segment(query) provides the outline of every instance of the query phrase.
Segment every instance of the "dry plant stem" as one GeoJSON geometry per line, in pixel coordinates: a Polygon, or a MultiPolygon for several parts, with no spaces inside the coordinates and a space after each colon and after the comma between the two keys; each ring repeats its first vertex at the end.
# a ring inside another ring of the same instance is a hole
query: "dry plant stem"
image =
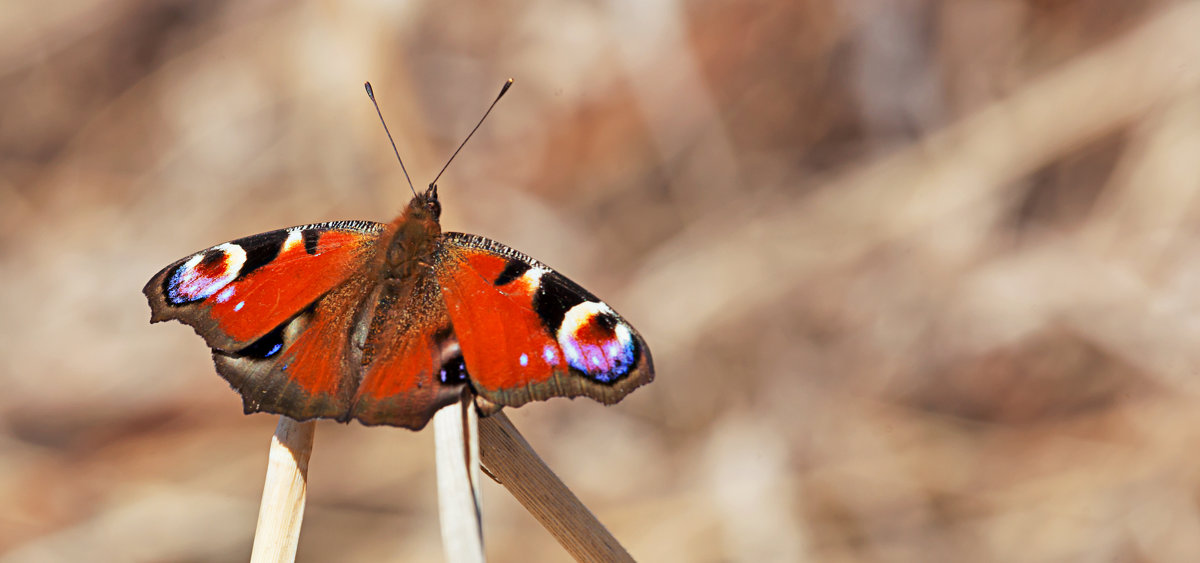
{"type": "Polygon", "coordinates": [[[281,416],[269,449],[269,462],[251,556],[251,563],[294,562],[305,505],[308,463],[314,439],[315,421],[300,422],[281,416]]]}
{"type": "Polygon", "coordinates": [[[502,412],[480,420],[479,426],[482,461],[487,472],[508,490],[556,539],[577,561],[600,562],[633,561],[631,556],[596,518],[543,462],[502,412]]]}
{"type": "Polygon", "coordinates": [[[465,394],[462,400],[438,411],[433,419],[440,521],[445,556],[448,563],[480,563],[484,561],[480,512],[478,418],[471,398],[465,394]]]}

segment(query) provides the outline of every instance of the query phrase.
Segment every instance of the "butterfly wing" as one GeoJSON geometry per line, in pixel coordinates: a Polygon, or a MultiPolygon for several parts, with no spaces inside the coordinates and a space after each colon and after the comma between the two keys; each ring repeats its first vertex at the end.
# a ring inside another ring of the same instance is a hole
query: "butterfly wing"
{"type": "Polygon", "coordinates": [[[259,411],[285,415],[297,420],[316,418],[336,418],[345,422],[361,372],[361,352],[353,340],[361,309],[372,287],[369,277],[359,272],[248,346],[234,351],[212,350],[217,370],[243,398],[244,411],[248,414],[259,411]]]}
{"type": "Polygon", "coordinates": [[[492,405],[483,404],[486,410],[560,396],[587,396],[606,404],[615,403],[634,389],[653,380],[653,365],[650,351],[637,331],[601,300],[562,275],[522,253],[487,238],[459,233],[442,234],[442,249],[434,270],[475,392],[492,405]]]}
{"type": "Polygon", "coordinates": [[[344,221],[294,227],[260,234],[218,245],[175,262],[155,275],[143,289],[152,309],[151,323],[175,319],[193,327],[213,350],[233,352],[249,346],[280,326],[347,279],[356,270],[368,261],[383,230],[384,224],[361,221],[344,221]]]}
{"type": "Polygon", "coordinates": [[[354,392],[355,355],[348,343],[356,318],[355,312],[371,289],[369,269],[385,224],[360,221],[343,221],[293,227],[234,240],[191,255],[163,269],[150,280],[143,290],[152,308],[152,323],[175,319],[193,327],[212,349],[216,369],[242,395],[245,412],[267,411],[301,419],[317,417],[344,417],[354,392]]]}

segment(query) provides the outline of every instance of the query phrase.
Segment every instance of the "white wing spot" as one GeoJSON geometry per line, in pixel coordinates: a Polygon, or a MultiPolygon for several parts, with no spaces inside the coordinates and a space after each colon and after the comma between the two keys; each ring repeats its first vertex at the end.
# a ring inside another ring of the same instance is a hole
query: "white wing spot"
{"type": "Polygon", "coordinates": [[[537,267],[531,267],[519,278],[520,282],[524,287],[524,290],[532,293],[538,290],[542,276],[548,272],[548,270],[537,267]]]}
{"type": "Polygon", "coordinates": [[[294,229],[288,231],[288,235],[282,245],[281,253],[290,251],[298,247],[303,247],[303,229],[294,229]]]}

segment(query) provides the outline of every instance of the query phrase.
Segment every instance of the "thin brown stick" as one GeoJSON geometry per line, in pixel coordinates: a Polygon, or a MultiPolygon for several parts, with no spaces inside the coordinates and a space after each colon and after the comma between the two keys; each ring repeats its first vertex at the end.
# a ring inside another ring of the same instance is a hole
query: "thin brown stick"
{"type": "Polygon", "coordinates": [[[299,422],[287,417],[280,417],[269,451],[269,461],[251,556],[251,563],[294,562],[306,499],[308,461],[311,455],[315,429],[315,421],[299,422]]]}
{"type": "Polygon", "coordinates": [[[440,521],[445,556],[448,563],[481,563],[486,560],[483,551],[479,483],[479,443],[477,425],[478,416],[469,396],[464,396],[462,401],[437,411],[433,419],[440,521]]]}
{"type": "Polygon", "coordinates": [[[479,420],[480,452],[485,470],[511,493],[555,538],[577,561],[592,562],[632,562],[633,558],[596,518],[545,464],[502,412],[479,420]]]}

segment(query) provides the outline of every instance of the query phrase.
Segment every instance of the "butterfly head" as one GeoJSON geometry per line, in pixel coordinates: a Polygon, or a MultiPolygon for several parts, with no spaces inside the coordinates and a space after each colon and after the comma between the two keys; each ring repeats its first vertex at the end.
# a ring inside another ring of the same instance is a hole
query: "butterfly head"
{"type": "Polygon", "coordinates": [[[382,240],[386,245],[387,277],[398,279],[414,279],[417,271],[427,268],[430,263],[430,257],[436,248],[437,240],[442,231],[439,222],[441,206],[437,196],[437,187],[431,183],[429,188],[414,195],[406,210],[387,227],[382,240]]]}
{"type": "Polygon", "coordinates": [[[431,183],[425,191],[414,196],[410,202],[407,214],[409,217],[435,221],[436,223],[440,219],[441,207],[437,192],[437,188],[436,184],[431,183]]]}

